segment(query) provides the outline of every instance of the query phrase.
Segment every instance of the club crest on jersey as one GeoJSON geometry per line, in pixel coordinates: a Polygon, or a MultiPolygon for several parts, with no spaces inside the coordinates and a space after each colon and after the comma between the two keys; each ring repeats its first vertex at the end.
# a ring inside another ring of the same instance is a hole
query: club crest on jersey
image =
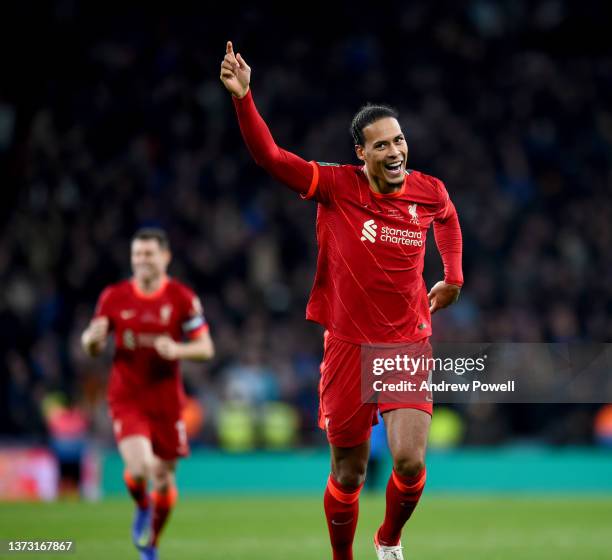
{"type": "Polygon", "coordinates": [[[416,225],[420,225],[419,221],[419,217],[417,211],[417,205],[418,204],[414,203],[408,206],[408,212],[411,217],[410,220],[410,223],[416,225]]]}
{"type": "Polygon", "coordinates": [[[163,324],[168,324],[170,317],[172,313],[173,306],[170,304],[165,304],[167,305],[163,305],[160,309],[160,322],[163,324]]]}

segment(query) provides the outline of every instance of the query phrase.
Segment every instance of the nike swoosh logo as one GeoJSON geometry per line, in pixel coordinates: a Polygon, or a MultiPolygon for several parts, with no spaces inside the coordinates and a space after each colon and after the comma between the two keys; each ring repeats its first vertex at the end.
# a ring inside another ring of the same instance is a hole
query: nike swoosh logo
{"type": "Polygon", "coordinates": [[[125,320],[129,319],[135,316],[136,315],[136,311],[134,310],[125,310],[120,313],[121,318],[125,320]]]}
{"type": "Polygon", "coordinates": [[[339,522],[333,519],[331,520],[332,525],[340,526],[349,524],[350,523],[353,521],[353,518],[351,518],[347,521],[343,522],[339,522]]]}

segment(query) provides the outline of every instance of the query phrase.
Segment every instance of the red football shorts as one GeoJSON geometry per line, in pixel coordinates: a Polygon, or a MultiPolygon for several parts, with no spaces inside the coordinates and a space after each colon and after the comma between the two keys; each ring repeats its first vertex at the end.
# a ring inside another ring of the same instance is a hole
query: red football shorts
{"type": "Polygon", "coordinates": [[[361,345],[344,341],[326,332],[324,336],[324,355],[320,368],[321,374],[319,386],[319,427],[326,431],[328,441],[333,445],[340,447],[353,447],[361,444],[369,439],[373,425],[378,424],[377,409],[383,414],[394,409],[406,408],[422,410],[431,415],[433,410],[432,402],[417,402],[413,403],[393,402],[387,403],[363,402],[361,382],[361,345]]]}
{"type": "Polygon", "coordinates": [[[152,417],[134,406],[115,406],[110,410],[113,423],[113,430],[117,443],[128,436],[143,435],[151,441],[154,454],[161,459],[170,461],[182,457],[189,456],[189,447],[184,422],[180,418],[174,419],[165,418],[161,419],[152,417]]]}

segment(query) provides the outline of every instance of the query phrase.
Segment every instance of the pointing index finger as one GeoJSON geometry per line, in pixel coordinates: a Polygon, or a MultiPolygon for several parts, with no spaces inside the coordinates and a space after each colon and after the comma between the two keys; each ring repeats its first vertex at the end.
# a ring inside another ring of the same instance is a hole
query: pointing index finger
{"type": "Polygon", "coordinates": [[[231,41],[227,41],[226,49],[226,53],[229,54],[233,54],[233,46],[231,41]]]}

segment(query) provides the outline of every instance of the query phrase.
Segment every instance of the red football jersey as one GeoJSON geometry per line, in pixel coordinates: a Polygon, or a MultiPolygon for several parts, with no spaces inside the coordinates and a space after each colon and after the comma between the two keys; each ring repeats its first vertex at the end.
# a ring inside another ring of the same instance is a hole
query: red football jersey
{"type": "Polygon", "coordinates": [[[431,335],[429,303],[422,274],[427,231],[433,222],[436,242],[444,264],[446,282],[460,286],[464,283],[461,267],[462,245],[461,231],[456,211],[442,182],[435,178],[416,171],[407,172],[400,190],[387,195],[372,191],[363,167],[309,162],[277,146],[267,126],[257,111],[250,91],[242,98],[233,98],[242,134],[255,161],[277,179],[305,197],[318,200],[317,235],[319,250],[316,277],[307,310],[307,318],[322,324],[337,338],[356,343],[415,342],[431,335]]]}
{"type": "Polygon", "coordinates": [[[336,337],[353,342],[392,342],[415,341],[431,335],[431,321],[426,286],[422,276],[427,233],[433,221],[443,221],[455,212],[443,183],[437,179],[417,171],[407,171],[402,188],[391,194],[379,194],[371,189],[363,168],[358,166],[312,163],[316,167],[311,188],[304,198],[313,198],[319,201],[317,219],[317,237],[319,248],[316,276],[307,309],[307,318],[324,325],[336,337]]]}
{"type": "Polygon", "coordinates": [[[182,341],[184,337],[195,338],[208,328],[199,299],[187,286],[169,277],[156,292],[149,294],[141,293],[134,280],[125,280],[107,287],[100,296],[94,317],[107,317],[114,332],[115,349],[108,394],[110,408],[137,406],[147,413],[159,417],[179,417],[185,398],[178,362],[162,359],[154,348],[155,337],[165,334],[177,341],[182,341]]]}

